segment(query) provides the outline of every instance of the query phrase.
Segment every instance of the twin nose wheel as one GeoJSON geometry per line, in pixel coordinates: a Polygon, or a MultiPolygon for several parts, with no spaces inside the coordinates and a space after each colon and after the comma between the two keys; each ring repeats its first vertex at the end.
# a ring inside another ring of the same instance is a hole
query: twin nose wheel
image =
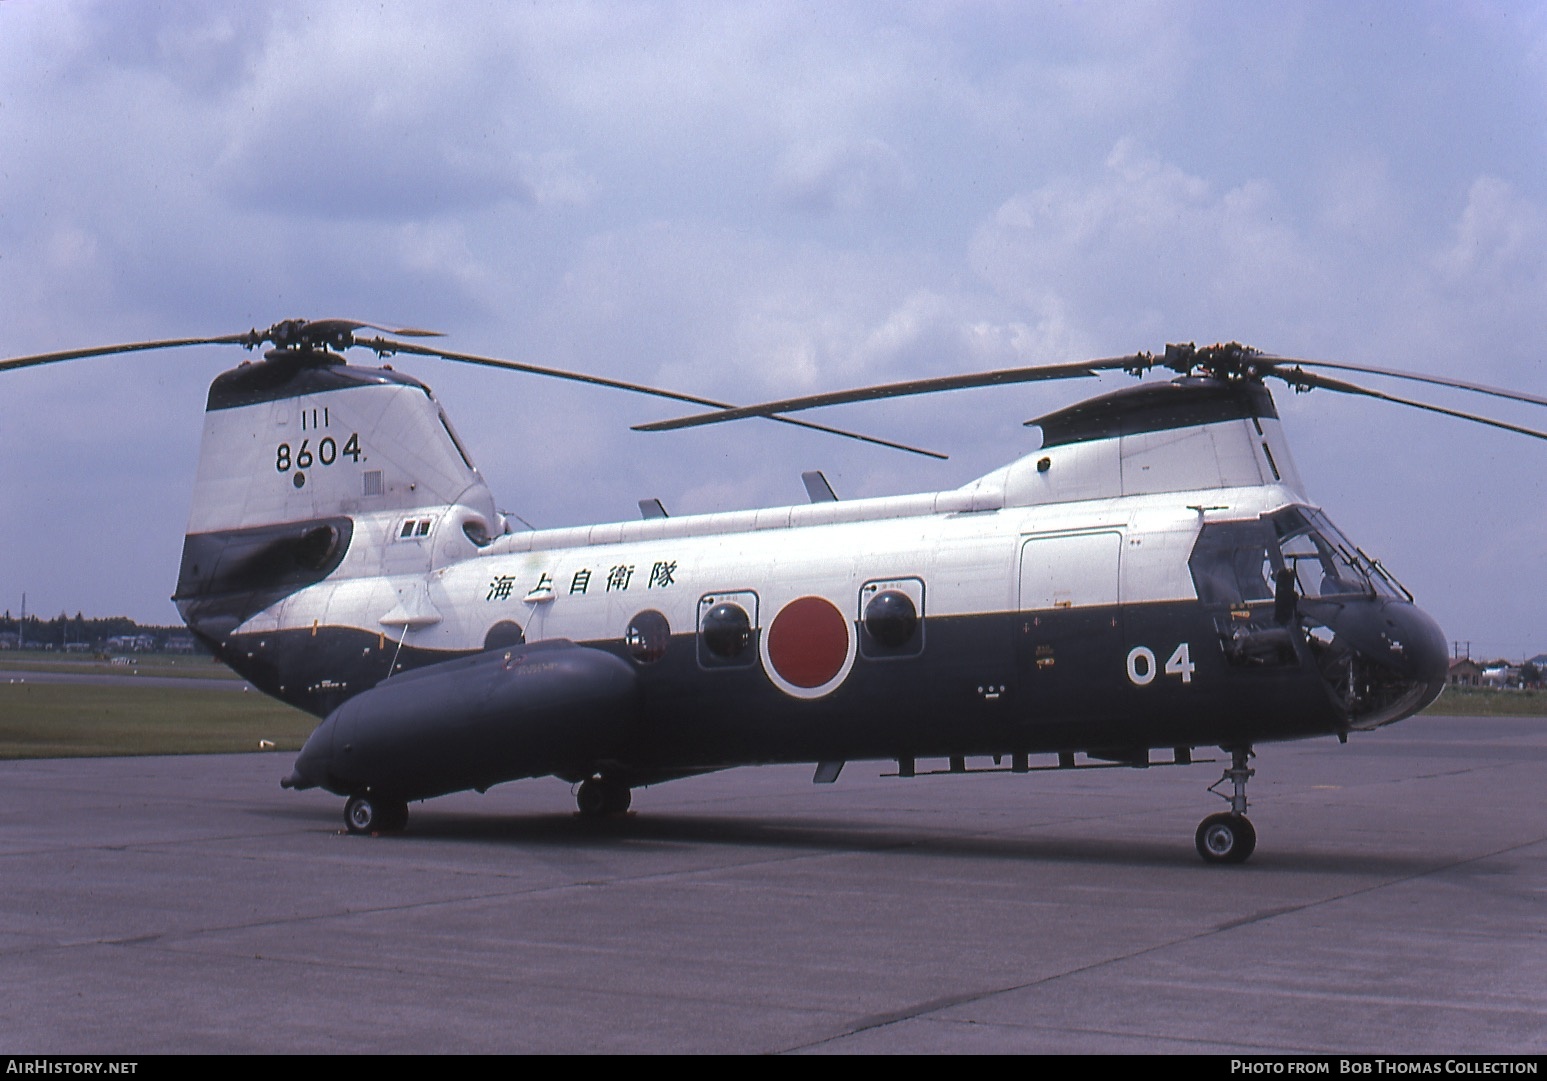
{"type": "Polygon", "coordinates": [[[1221,748],[1231,754],[1231,765],[1209,790],[1230,803],[1230,811],[1209,816],[1200,823],[1195,835],[1196,849],[1205,862],[1213,864],[1238,864],[1247,860],[1255,849],[1256,831],[1245,815],[1247,809],[1246,784],[1255,771],[1248,766],[1252,751],[1249,745],[1221,748]],[[1218,789],[1227,784],[1232,788],[1228,795],[1218,789]]]}
{"type": "Polygon", "coordinates": [[[1250,821],[1243,815],[1231,812],[1215,814],[1205,818],[1196,831],[1195,840],[1197,851],[1206,862],[1218,864],[1231,864],[1244,862],[1253,852],[1256,842],[1256,832],[1250,821]]]}

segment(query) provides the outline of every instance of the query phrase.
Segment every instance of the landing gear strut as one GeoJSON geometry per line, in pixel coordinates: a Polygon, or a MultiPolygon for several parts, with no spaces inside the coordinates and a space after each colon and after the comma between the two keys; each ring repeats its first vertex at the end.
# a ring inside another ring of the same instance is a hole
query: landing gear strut
{"type": "Polygon", "coordinates": [[[368,834],[400,832],[407,827],[408,807],[406,801],[391,799],[368,793],[353,796],[346,803],[344,813],[346,828],[350,833],[368,834]]]}
{"type": "Polygon", "coordinates": [[[1206,862],[1218,864],[1242,863],[1252,855],[1256,842],[1256,831],[1245,815],[1248,806],[1245,791],[1247,781],[1256,772],[1246,764],[1252,752],[1250,746],[1225,748],[1232,756],[1232,764],[1209,790],[1227,801],[1231,808],[1229,812],[1215,814],[1205,818],[1196,831],[1195,842],[1198,853],[1206,862]],[[1227,794],[1217,790],[1228,781],[1232,786],[1232,794],[1227,794]]]}
{"type": "Polygon", "coordinates": [[[598,817],[604,815],[619,815],[627,812],[631,804],[631,788],[627,785],[597,774],[581,782],[575,793],[580,814],[587,817],[598,817]]]}

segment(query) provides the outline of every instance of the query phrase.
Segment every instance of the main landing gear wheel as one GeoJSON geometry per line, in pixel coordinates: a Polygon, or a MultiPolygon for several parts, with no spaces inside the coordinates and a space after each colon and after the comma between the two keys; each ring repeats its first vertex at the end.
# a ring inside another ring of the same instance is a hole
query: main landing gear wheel
{"type": "Polygon", "coordinates": [[[1254,851],[1256,840],[1255,829],[1246,817],[1232,813],[1218,813],[1205,818],[1198,828],[1195,837],[1197,851],[1206,862],[1220,864],[1234,864],[1244,862],[1254,851]]]}
{"type": "Polygon", "coordinates": [[[631,805],[631,789],[627,785],[600,777],[591,777],[581,782],[576,791],[577,806],[581,815],[588,817],[625,814],[631,805]]]}
{"type": "Polygon", "coordinates": [[[346,827],[350,833],[365,834],[399,832],[406,828],[408,817],[408,809],[406,801],[388,799],[370,794],[352,796],[346,803],[344,813],[346,827]]]}

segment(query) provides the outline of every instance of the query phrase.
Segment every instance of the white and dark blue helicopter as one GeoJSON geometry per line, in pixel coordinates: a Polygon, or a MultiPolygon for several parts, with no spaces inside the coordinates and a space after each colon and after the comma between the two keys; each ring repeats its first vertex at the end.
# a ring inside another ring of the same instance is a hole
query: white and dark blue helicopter
{"type": "Polygon", "coordinates": [[[895,762],[895,775],[1188,764],[1197,748],[1221,747],[1231,761],[1212,790],[1229,804],[1197,827],[1196,850],[1209,863],[1241,863],[1256,846],[1245,794],[1255,744],[1371,730],[1418,713],[1441,693],[1448,664],[1443,634],[1394,577],[1340,532],[1304,492],[1265,380],[1374,397],[1546,438],[1546,433],[1357,386],[1323,373],[1354,370],[1547,406],[1536,396],[1413,373],[1270,356],[1234,344],[913,381],[742,408],[637,384],[428,347],[425,333],[340,320],[289,321],[243,334],[135,343],[1,360],[0,370],[93,356],[199,345],[270,346],[263,359],[221,373],[210,386],[197,478],[174,600],[192,633],[258,689],[321,718],[282,785],[343,795],[349,831],[380,834],[406,828],[409,802],[549,774],[573,783],[582,814],[626,812],[634,788],[717,770],[763,763],[815,763],[815,782],[834,782],[847,761],[895,762]],[[514,532],[428,386],[392,368],[346,364],[349,347],[481,364],[638,392],[706,408],[706,413],[641,427],[647,431],[758,416],[865,439],[790,416],[820,406],[972,387],[1161,369],[1173,378],[1136,384],[1039,417],[1040,449],[953,490],[840,502],[819,473],[805,474],[809,505],[676,517],[645,500],[640,521],[514,532]]]}

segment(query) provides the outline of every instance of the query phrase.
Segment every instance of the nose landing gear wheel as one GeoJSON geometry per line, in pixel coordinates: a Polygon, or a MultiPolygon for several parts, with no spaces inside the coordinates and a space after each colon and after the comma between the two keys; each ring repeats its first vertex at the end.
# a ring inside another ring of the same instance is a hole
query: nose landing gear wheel
{"type": "Polygon", "coordinates": [[[1198,828],[1195,837],[1197,852],[1207,862],[1217,864],[1236,864],[1244,862],[1254,851],[1256,840],[1255,829],[1246,817],[1233,813],[1219,813],[1205,818],[1198,828]]]}
{"type": "Polygon", "coordinates": [[[408,810],[406,801],[387,799],[370,794],[352,796],[346,803],[344,813],[346,828],[350,833],[365,834],[399,832],[406,828],[408,817],[408,810]]]}
{"type": "Polygon", "coordinates": [[[1231,754],[1231,765],[1209,790],[1229,803],[1231,811],[1208,816],[1199,826],[1195,835],[1196,849],[1205,862],[1216,864],[1239,864],[1249,858],[1256,846],[1256,831],[1244,815],[1247,809],[1246,784],[1256,772],[1248,766],[1252,752],[1250,744],[1220,748],[1231,754]],[[1218,789],[1228,783],[1232,792],[1228,795],[1218,789]]]}

